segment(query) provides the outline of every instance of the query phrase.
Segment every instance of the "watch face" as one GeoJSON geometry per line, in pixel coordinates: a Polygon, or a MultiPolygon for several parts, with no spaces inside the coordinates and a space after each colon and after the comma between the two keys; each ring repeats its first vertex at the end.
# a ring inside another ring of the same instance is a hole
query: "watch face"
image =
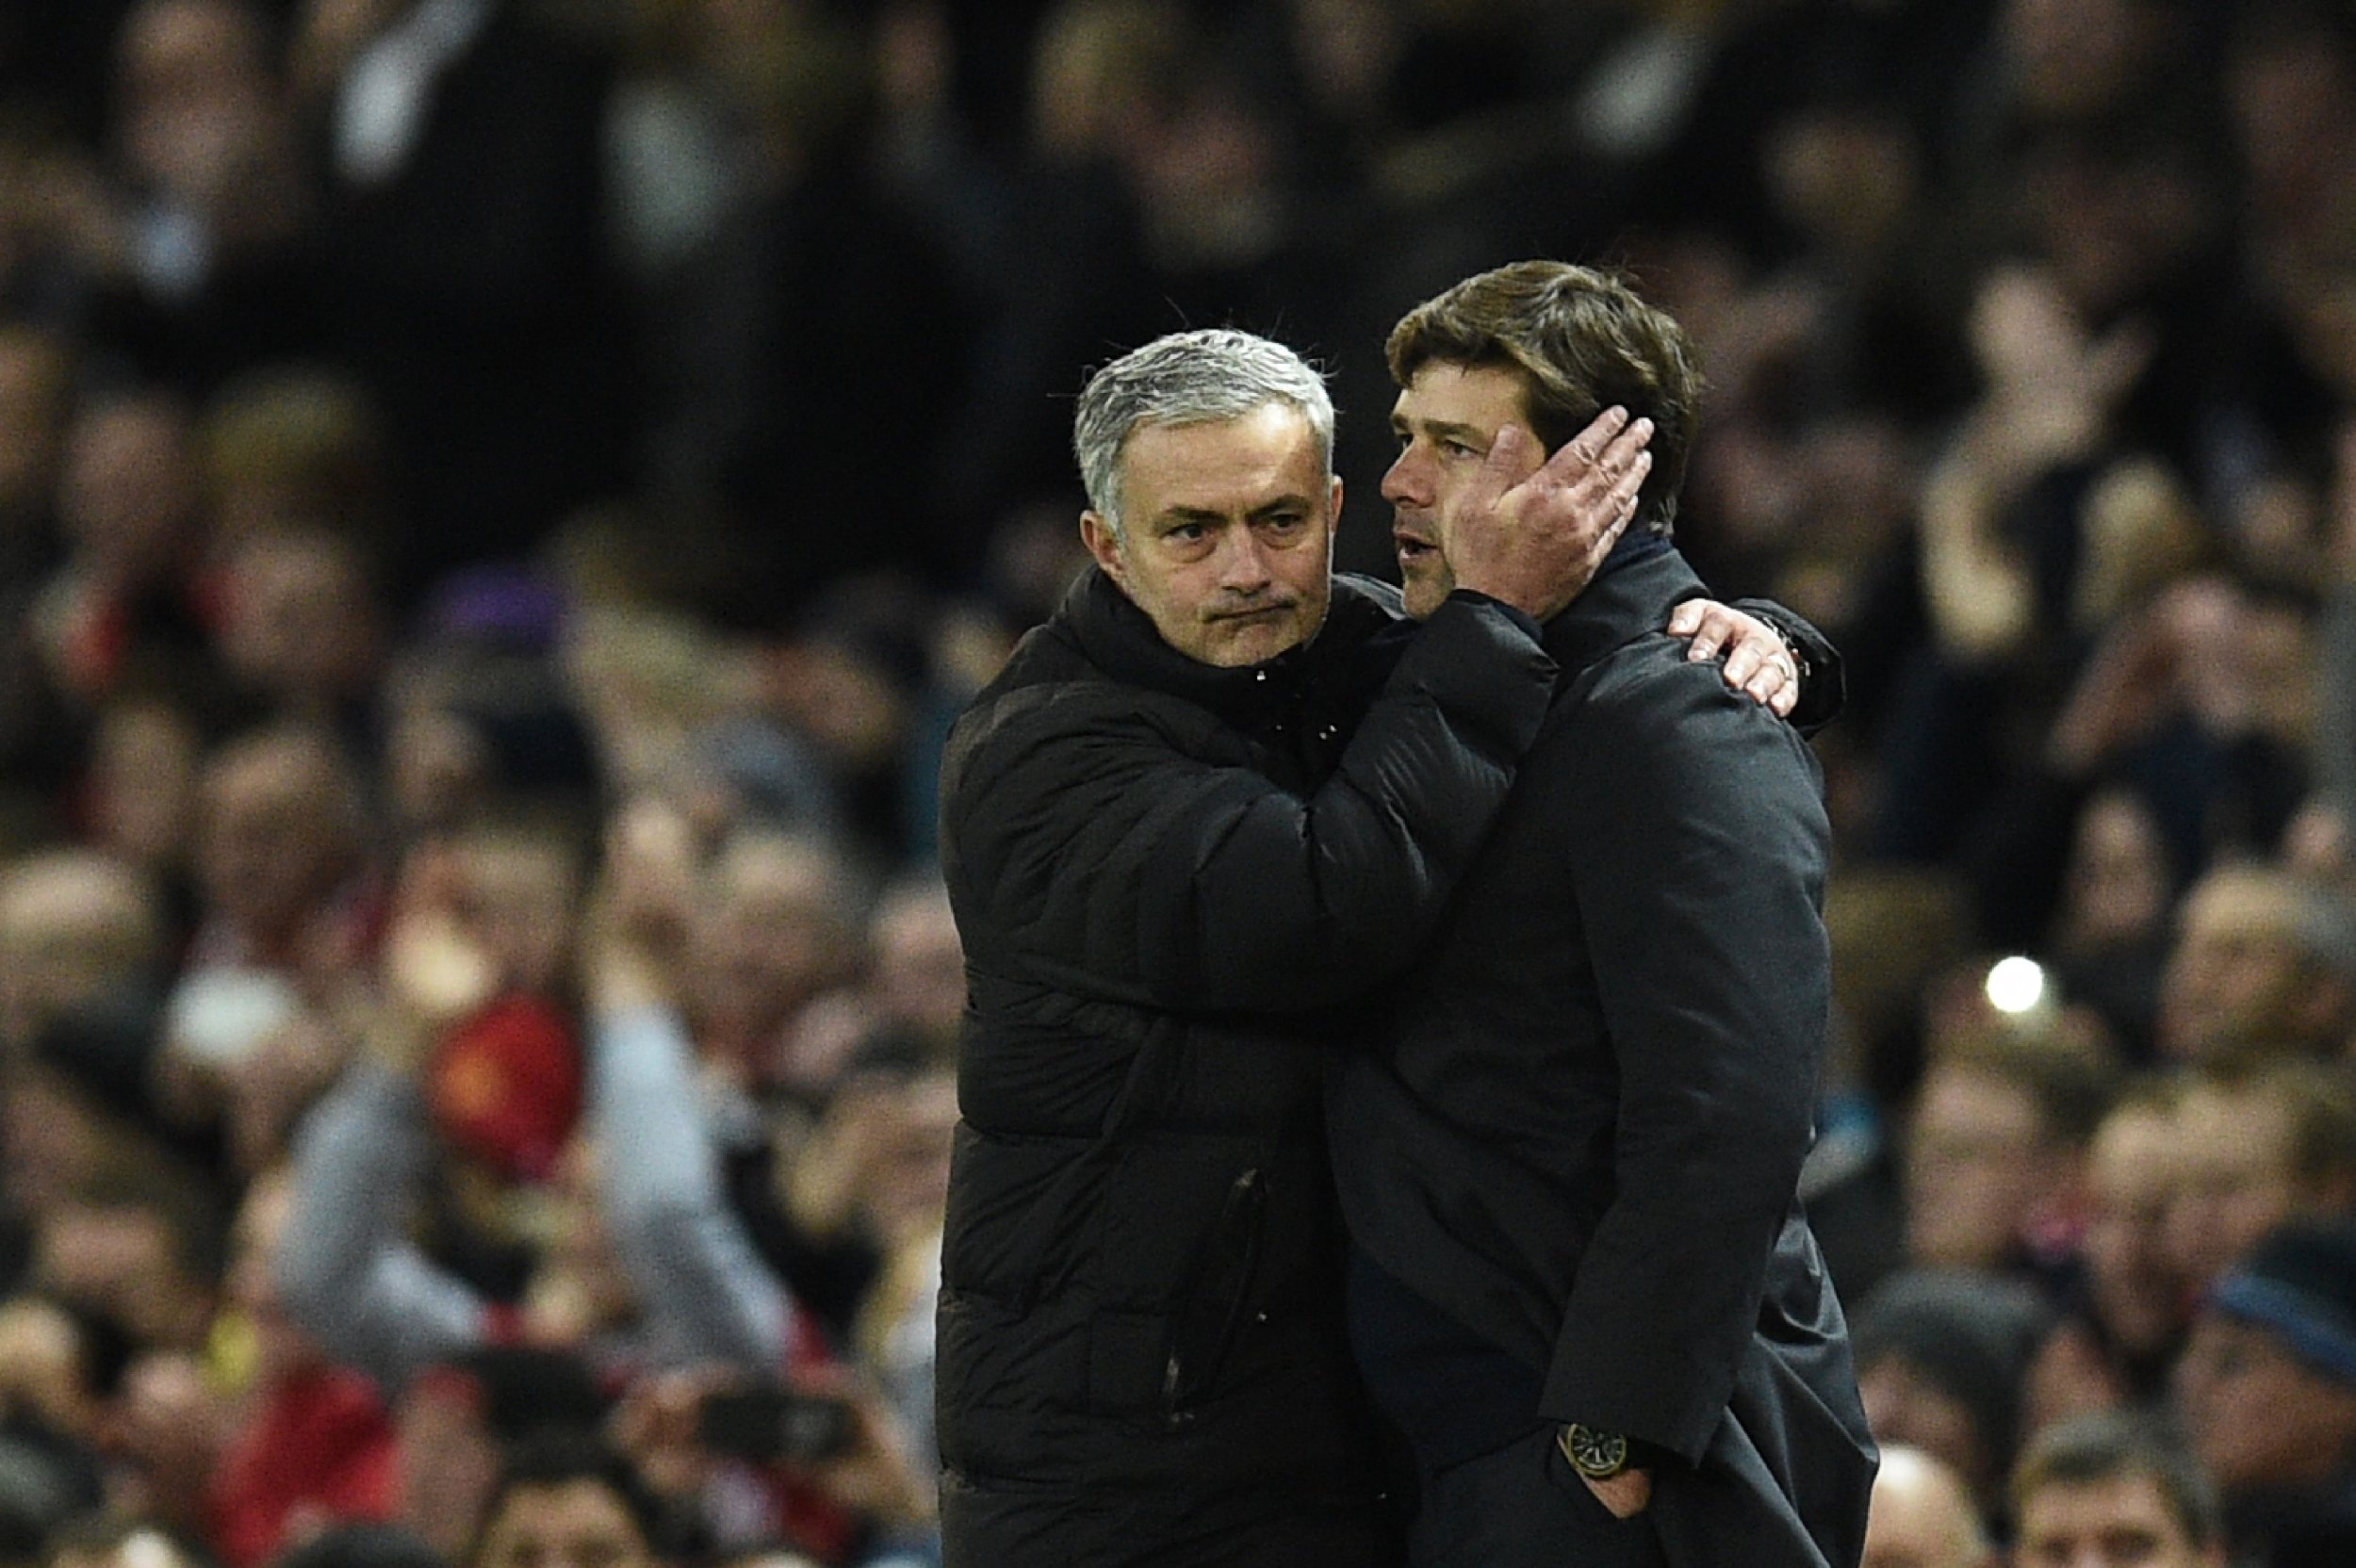
{"type": "Polygon", "coordinates": [[[1581,1475],[1599,1479],[1618,1474],[1626,1466],[1628,1451],[1628,1441],[1623,1434],[1599,1432],[1574,1422],[1563,1430],[1562,1446],[1565,1456],[1581,1475]]]}

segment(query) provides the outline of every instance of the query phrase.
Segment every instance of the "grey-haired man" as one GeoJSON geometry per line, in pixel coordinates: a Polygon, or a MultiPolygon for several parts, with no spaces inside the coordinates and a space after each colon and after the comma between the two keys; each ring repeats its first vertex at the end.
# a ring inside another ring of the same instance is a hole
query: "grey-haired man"
{"type": "MultiPolygon", "coordinates": [[[[1438,525],[1458,585],[1416,630],[1380,586],[1328,575],[1342,488],[1330,470],[1333,413],[1319,375],[1280,344],[1214,330],[1162,338],[1100,370],[1080,398],[1074,445],[1092,504],[1081,526],[1097,564],[958,723],[943,772],[943,860],[969,965],[969,1026],[960,1059],[961,1121],[944,1249],[938,1380],[948,1564],[1366,1564],[1397,1559],[1341,1319],[1340,1245],[1319,1109],[1332,1006],[1373,991],[1423,941],[1512,783],[1555,687],[1535,625],[1569,601],[1611,547],[1646,470],[1644,426],[1608,411],[1544,468],[1480,510],[1438,525]]],[[[1727,673],[1767,688],[1792,673],[1775,633],[1759,627],[1727,673]]]]}

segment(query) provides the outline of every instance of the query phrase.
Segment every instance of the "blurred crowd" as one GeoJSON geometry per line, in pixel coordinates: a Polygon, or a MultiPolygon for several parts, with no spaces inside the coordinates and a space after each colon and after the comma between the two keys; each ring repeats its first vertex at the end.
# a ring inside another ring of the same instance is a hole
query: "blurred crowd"
{"type": "Polygon", "coordinates": [[[2318,0],[8,0],[0,41],[0,1560],[44,1564],[530,1568],[516,1537],[574,1504],[673,1563],[832,1567],[930,1560],[930,1335],[963,974],[933,861],[935,756],[948,721],[1078,564],[1067,421],[1085,368],[1169,329],[1227,322],[1278,335],[1329,368],[1342,412],[1343,565],[1386,571],[1383,333],[1405,307],[1476,269],[1530,254],[1622,265],[1695,333],[1711,384],[1679,542],[1721,593],[1776,596],[1845,649],[1848,712],[1818,740],[1837,833],[1835,1059],[1806,1194],[1852,1317],[1875,1429],[1952,1466],[1997,1539],[2015,1452],[2065,1417],[2137,1407],[2179,1423],[2248,1561],[2356,1561],[2356,8],[2318,0]]]}

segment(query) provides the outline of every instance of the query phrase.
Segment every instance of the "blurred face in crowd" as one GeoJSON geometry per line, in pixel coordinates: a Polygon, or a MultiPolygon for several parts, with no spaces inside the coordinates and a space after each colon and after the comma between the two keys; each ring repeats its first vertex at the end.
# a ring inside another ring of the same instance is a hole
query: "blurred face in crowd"
{"type": "Polygon", "coordinates": [[[0,514],[45,505],[53,480],[62,437],[69,363],[61,343],[30,328],[0,327],[0,514]]]}
{"type": "Polygon", "coordinates": [[[59,497],[59,515],[88,569],[109,585],[144,581],[176,563],[198,491],[185,415],[166,399],[126,398],[99,402],[82,412],[69,430],[59,497]]]}
{"type": "Polygon", "coordinates": [[[201,742],[191,719],[165,704],[134,701],[110,705],[101,716],[92,741],[88,792],[93,837],[98,845],[130,863],[155,870],[183,866],[195,814],[201,742]]]}
{"type": "Polygon", "coordinates": [[[1988,1568],[1994,1559],[1972,1502],[1959,1477],[1949,1467],[1921,1450],[1901,1446],[1885,1447],[1873,1488],[1861,1568],[1988,1568]]]}
{"type": "Polygon", "coordinates": [[[2228,868],[2206,876],[2186,897],[2182,909],[2180,934],[2163,977],[2156,1028],[2162,1052],[2177,1060],[2207,1060],[2239,1046],[2286,1044],[2308,1038],[2334,1004],[2324,980],[2303,957],[2299,939],[2297,892],[2282,878],[2269,874],[2228,868]]]}
{"type": "Polygon", "coordinates": [[[1450,502],[1477,475],[1504,425],[1529,423],[1524,384],[1516,372],[1495,367],[1470,368],[1436,361],[1425,365],[1395,400],[1391,425],[1401,449],[1382,481],[1381,493],[1394,508],[1394,538],[1409,612],[1420,619],[1433,613],[1456,585],[1453,574],[1440,548],[1439,519],[1450,502]]]}
{"type": "Polygon", "coordinates": [[[70,850],[21,862],[0,876],[0,1042],[24,1047],[41,1025],[64,1010],[93,999],[110,987],[139,976],[158,954],[158,916],[153,892],[137,874],[108,858],[70,850]]]}
{"type": "Polygon", "coordinates": [[[712,871],[710,890],[695,910],[692,937],[700,981],[696,1000],[709,1013],[758,1030],[774,1029],[797,1006],[843,977],[851,960],[840,870],[826,851],[811,841],[751,832],[729,841],[712,871]]]}
{"type": "Polygon", "coordinates": [[[573,859],[560,843],[521,835],[484,835],[461,842],[455,856],[455,914],[462,926],[497,964],[503,986],[547,993],[558,987],[572,947],[574,911],[578,906],[581,883],[573,859]]]}
{"type": "Polygon", "coordinates": [[[254,14],[230,0],[149,0],[124,23],[120,52],[121,144],[134,178],[187,201],[206,204],[221,199],[249,166],[272,123],[273,108],[263,41],[254,14]]]}
{"type": "Polygon", "coordinates": [[[1878,1443],[1905,1445],[1922,1451],[1954,1471],[1975,1495],[1985,1495],[1996,1482],[1996,1462],[1970,1408],[1903,1354],[1890,1351],[1858,1369],[1858,1389],[1870,1428],[1878,1443]]]}
{"type": "Polygon", "coordinates": [[[864,1186],[863,1205],[874,1232],[892,1246],[920,1242],[938,1232],[945,1211],[954,1135],[957,1111],[954,1075],[944,1071],[925,1075],[897,1088],[880,1123],[864,1186]]]}
{"type": "Polygon", "coordinates": [[[2009,0],[2003,10],[2003,36],[2020,74],[2020,90],[2031,109],[2042,116],[2070,116],[2114,104],[2139,82],[2155,48],[2153,10],[2144,0],[2009,0]]]}
{"type": "Polygon", "coordinates": [[[1287,403],[1271,402],[1240,418],[1178,425],[1141,423],[1127,436],[1120,457],[1121,528],[1092,510],[1083,515],[1083,539],[1098,564],[1151,619],[1165,643],[1200,662],[1231,669],[1265,662],[1310,639],[1321,624],[1329,603],[1331,546],[1343,498],[1339,481],[1328,474],[1320,444],[1306,416],[1287,403]]]}
{"type": "Polygon", "coordinates": [[[939,1037],[953,1036],[964,1010],[966,988],[961,946],[945,890],[936,885],[903,891],[888,899],[876,916],[874,947],[878,1002],[884,1013],[939,1037]]]}
{"type": "Polygon", "coordinates": [[[2168,910],[2169,887],[2166,858],[2156,825],[2148,808],[2129,793],[2114,791],[2096,796],[2080,818],[2069,869],[2066,923],[2071,941],[2092,947],[2135,940],[2156,928],[2168,910]]]}
{"type": "Polygon", "coordinates": [[[60,1306],[37,1297],[22,1296],[0,1304],[0,1382],[12,1415],[30,1418],[52,1432],[85,1444],[95,1441],[103,1414],[101,1400],[86,1384],[85,1367],[90,1355],[80,1327],[60,1306]]]}
{"type": "Polygon", "coordinates": [[[514,1485],[486,1522],[471,1568],[650,1568],[656,1560],[623,1501],[599,1480],[583,1478],[550,1484],[514,1485]]]}
{"type": "Polygon", "coordinates": [[[35,1268],[42,1282],[65,1298],[112,1313],[143,1346],[193,1350],[203,1344],[214,1305],[209,1285],[188,1266],[172,1219],[154,1208],[137,1205],[68,1202],[53,1212],[35,1239],[35,1268]]]}
{"type": "Polygon", "coordinates": [[[368,693],[374,681],[378,662],[377,609],[359,563],[349,546],[323,533],[280,533],[254,539],[237,552],[230,565],[221,652],[231,670],[253,687],[303,711],[318,712],[368,693]]]}
{"type": "Polygon", "coordinates": [[[2087,1176],[2088,1215],[2082,1247],[2095,1312],[2117,1344],[2132,1353],[2146,1354],[2166,1347],[2184,1324],[2189,1290],[2168,1242],[2168,1227],[2176,1194],[2178,1161],[2184,1156],[2170,1114],[2155,1106],[2132,1105],[2114,1111],[2101,1125],[2089,1150],[2087,1176]]]}
{"type": "Polygon", "coordinates": [[[275,736],[231,751],[209,766],[202,792],[198,870],[208,911],[266,946],[286,940],[344,874],[352,850],[351,823],[338,762],[323,742],[275,736]]]}
{"type": "Polygon", "coordinates": [[[2165,1235],[2175,1271],[2196,1290],[2214,1282],[2272,1228],[2305,1206],[2294,1167],[2291,1112],[2279,1095],[2206,1083],[2187,1091],[2175,1116],[2176,1182],[2165,1235]]]}
{"type": "Polygon", "coordinates": [[[2223,1568],[2221,1546],[2197,1547],[2169,1504],[2160,1481],[2147,1474],[2131,1472],[2088,1482],[2051,1482],[2031,1493],[2021,1511],[2013,1561],[2021,1568],[2223,1568]]]}
{"type": "Polygon", "coordinates": [[[2025,1088],[1968,1064],[1934,1065],[1922,1083],[1907,1140],[1904,1182],[1907,1209],[1906,1254],[1915,1264],[1989,1268],[2008,1263],[2019,1249],[2033,1207],[2052,1191],[2057,1162],[2033,1096],[2025,1088]]]}
{"type": "Polygon", "coordinates": [[[2258,1490],[2295,1490],[2328,1480],[2356,1458],[2356,1388],[2302,1363],[2272,1331],[2211,1310],[2201,1316],[2175,1372],[2175,1395],[2187,1437],[2204,1467],[2227,1497],[2258,1490]]]}

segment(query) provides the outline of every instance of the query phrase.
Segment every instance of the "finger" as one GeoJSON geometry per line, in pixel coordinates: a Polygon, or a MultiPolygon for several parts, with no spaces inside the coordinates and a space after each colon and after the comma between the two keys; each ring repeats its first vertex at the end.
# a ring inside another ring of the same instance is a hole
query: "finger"
{"type": "Polygon", "coordinates": [[[1685,637],[1693,635],[1701,625],[1702,612],[1700,601],[1687,600],[1679,603],[1673,609],[1666,629],[1673,636],[1685,637]]]}
{"type": "Polygon", "coordinates": [[[1741,690],[1762,705],[1772,704],[1773,697],[1788,684],[1785,673],[1776,662],[1769,662],[1742,684],[1741,690]]]}
{"type": "Polygon", "coordinates": [[[1487,516],[1509,488],[1528,475],[1533,463],[1534,437],[1519,427],[1510,424],[1502,426],[1474,476],[1451,505],[1442,507],[1435,521],[1442,533],[1442,546],[1446,547],[1449,531],[1460,518],[1487,516]]]}
{"type": "Polygon", "coordinates": [[[1534,434],[1520,425],[1510,423],[1501,426],[1483,462],[1482,478],[1495,478],[1498,494],[1526,480],[1544,466],[1544,452],[1534,434]]]}
{"type": "Polygon", "coordinates": [[[1598,564],[1607,557],[1633,520],[1634,511],[1631,506],[1618,511],[1612,520],[1600,532],[1590,553],[1591,559],[1598,564]]]}
{"type": "Polygon", "coordinates": [[[1690,662],[1707,662],[1717,657],[1726,641],[1731,625],[1721,607],[1701,600],[1703,605],[1700,624],[1688,649],[1687,657],[1690,662]]]}
{"type": "Polygon", "coordinates": [[[1640,451],[1634,455],[1625,469],[1618,472],[1614,479],[1614,495],[1632,510],[1639,500],[1644,484],[1653,466],[1653,459],[1649,451],[1640,451]]]}
{"type": "Polygon", "coordinates": [[[1581,468],[1593,466],[1628,429],[1630,423],[1628,410],[1616,404],[1603,410],[1555,454],[1555,460],[1568,459],[1570,465],[1581,468]]]}
{"type": "Polygon", "coordinates": [[[1768,699],[1767,707],[1780,718],[1788,718],[1796,707],[1799,694],[1798,682],[1792,682],[1782,687],[1768,699]]]}
{"type": "Polygon", "coordinates": [[[1650,419],[1629,421],[1626,411],[1615,405],[1560,449],[1546,461],[1546,471],[1552,482],[1568,487],[1592,477],[1608,483],[1626,472],[1643,451],[1654,429],[1650,419]]]}
{"type": "Polygon", "coordinates": [[[1742,643],[1734,645],[1728,654],[1724,668],[1724,678],[1730,688],[1748,690],[1753,679],[1762,672],[1764,662],[1761,655],[1751,643],[1742,643]]]}

